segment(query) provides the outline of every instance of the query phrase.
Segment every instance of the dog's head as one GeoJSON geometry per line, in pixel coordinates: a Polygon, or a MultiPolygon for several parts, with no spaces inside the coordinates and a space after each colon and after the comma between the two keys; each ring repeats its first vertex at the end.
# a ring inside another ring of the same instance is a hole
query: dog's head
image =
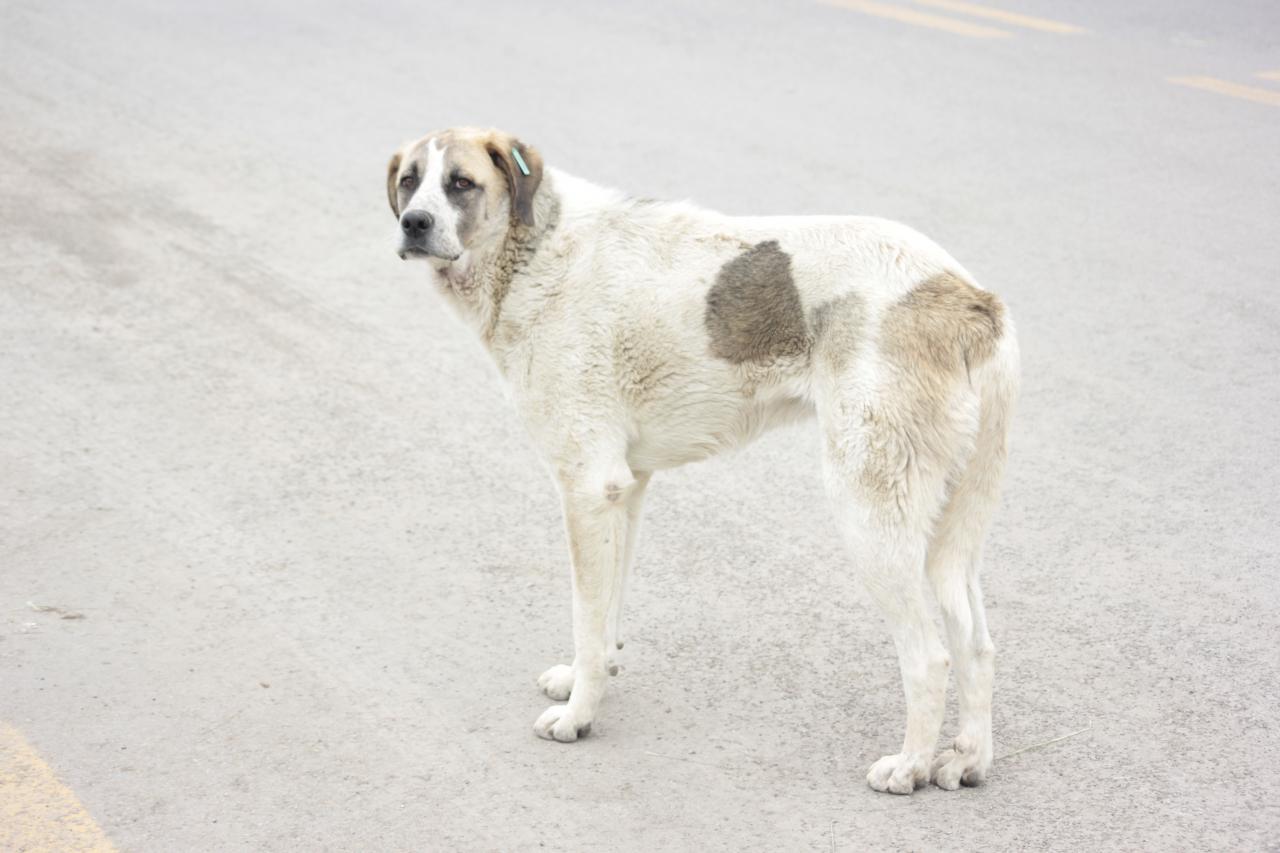
{"type": "Polygon", "coordinates": [[[403,147],[390,160],[387,179],[387,194],[392,209],[399,220],[399,253],[402,258],[434,258],[445,264],[459,259],[463,253],[501,239],[511,224],[533,225],[534,197],[542,178],[542,161],[537,152],[507,133],[491,129],[457,128],[433,133],[403,147]]]}

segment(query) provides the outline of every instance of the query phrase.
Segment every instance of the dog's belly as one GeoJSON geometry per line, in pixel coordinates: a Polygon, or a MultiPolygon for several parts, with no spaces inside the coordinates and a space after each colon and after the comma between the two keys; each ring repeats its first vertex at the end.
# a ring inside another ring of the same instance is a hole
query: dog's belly
{"type": "Polygon", "coordinates": [[[748,396],[735,392],[692,394],[662,401],[639,413],[628,449],[628,464],[634,470],[651,471],[674,467],[707,458],[722,451],[743,446],[767,430],[812,416],[814,410],[810,401],[801,396],[780,390],[776,394],[748,396]]]}

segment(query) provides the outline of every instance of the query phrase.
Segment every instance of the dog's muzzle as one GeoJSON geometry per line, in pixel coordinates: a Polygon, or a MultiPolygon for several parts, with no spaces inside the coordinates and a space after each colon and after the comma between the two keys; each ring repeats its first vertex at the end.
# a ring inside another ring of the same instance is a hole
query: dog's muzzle
{"type": "Polygon", "coordinates": [[[454,254],[446,255],[431,246],[432,230],[435,223],[431,214],[424,210],[417,209],[406,212],[401,218],[402,243],[398,253],[401,258],[421,257],[425,258],[434,257],[449,261],[457,260],[458,255],[454,254]]]}
{"type": "Polygon", "coordinates": [[[400,223],[403,237],[399,255],[403,259],[413,256],[429,257],[431,254],[427,247],[427,240],[434,222],[433,217],[424,210],[412,210],[406,212],[401,218],[400,223]]]}

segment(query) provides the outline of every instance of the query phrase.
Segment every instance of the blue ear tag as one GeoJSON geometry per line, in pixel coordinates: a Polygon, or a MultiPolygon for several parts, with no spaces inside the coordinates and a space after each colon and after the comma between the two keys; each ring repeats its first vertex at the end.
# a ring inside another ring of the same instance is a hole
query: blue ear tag
{"type": "Polygon", "coordinates": [[[512,150],[512,154],[520,170],[524,176],[530,176],[530,171],[519,151],[519,150],[513,147],[512,150]]]}

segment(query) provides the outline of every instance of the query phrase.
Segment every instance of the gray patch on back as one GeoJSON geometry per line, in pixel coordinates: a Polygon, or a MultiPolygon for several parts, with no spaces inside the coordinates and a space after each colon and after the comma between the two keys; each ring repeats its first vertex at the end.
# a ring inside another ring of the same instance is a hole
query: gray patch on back
{"type": "Polygon", "coordinates": [[[750,361],[767,361],[803,355],[809,351],[812,341],[805,323],[801,300],[792,276],[790,256],[781,250],[777,241],[772,240],[759,243],[728,262],[721,268],[708,294],[704,321],[710,337],[711,350],[715,356],[739,364],[750,361]]]}

